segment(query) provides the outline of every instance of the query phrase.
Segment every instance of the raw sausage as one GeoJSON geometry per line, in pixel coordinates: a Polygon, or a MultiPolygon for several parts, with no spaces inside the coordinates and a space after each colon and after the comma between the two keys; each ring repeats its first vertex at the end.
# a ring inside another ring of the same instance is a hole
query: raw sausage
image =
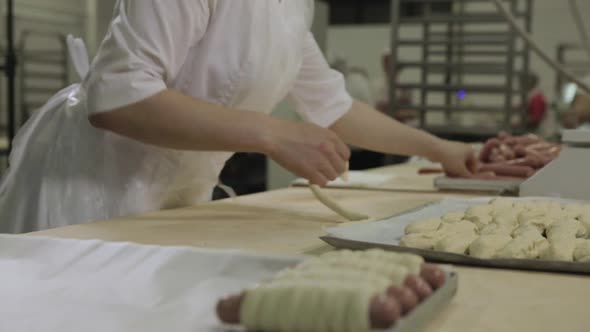
{"type": "Polygon", "coordinates": [[[441,268],[435,265],[424,263],[422,267],[420,276],[429,283],[429,284],[433,289],[437,289],[443,286],[445,282],[446,278],[445,274],[441,268]]]}
{"type": "Polygon", "coordinates": [[[502,176],[518,177],[523,178],[527,178],[533,175],[535,171],[532,167],[524,166],[520,166],[501,164],[485,164],[480,167],[480,171],[489,171],[493,172],[497,175],[502,176]]]}
{"type": "Polygon", "coordinates": [[[431,295],[433,291],[432,287],[426,281],[420,277],[412,275],[409,275],[404,282],[404,285],[412,290],[418,297],[421,302],[431,295]]]}

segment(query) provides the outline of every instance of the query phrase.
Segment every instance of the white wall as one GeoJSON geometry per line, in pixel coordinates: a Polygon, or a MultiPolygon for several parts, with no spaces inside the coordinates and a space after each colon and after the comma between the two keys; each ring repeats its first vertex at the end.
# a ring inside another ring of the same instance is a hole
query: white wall
{"type": "MultiPolygon", "coordinates": [[[[328,31],[328,53],[347,57],[351,65],[365,67],[374,79],[382,78],[380,57],[384,49],[389,46],[389,25],[374,25],[372,26],[331,26],[328,31]]],[[[544,0],[534,0],[533,29],[534,37],[544,51],[548,52],[552,58],[556,57],[557,44],[565,42],[578,42],[578,36],[568,8],[568,1],[544,0]]],[[[551,99],[555,97],[554,93],[555,73],[539,59],[536,55],[532,55],[531,69],[541,76],[541,87],[551,99]]],[[[581,11],[586,18],[590,13],[590,0],[577,0],[581,11]]],[[[411,58],[417,54],[406,53],[399,56],[402,58],[411,58]]],[[[590,21],[587,21],[587,28],[590,29],[590,21]]]]}

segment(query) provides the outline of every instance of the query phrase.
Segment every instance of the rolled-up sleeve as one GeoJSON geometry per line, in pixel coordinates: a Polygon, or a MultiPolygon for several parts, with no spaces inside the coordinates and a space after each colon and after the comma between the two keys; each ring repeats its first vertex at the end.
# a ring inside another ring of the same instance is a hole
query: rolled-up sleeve
{"type": "Polygon", "coordinates": [[[297,111],[305,120],[316,124],[323,127],[328,127],[349,111],[352,106],[353,101],[346,90],[345,81],[342,74],[330,68],[315,40],[310,32],[306,37],[303,55],[303,62],[295,83],[290,93],[291,98],[295,101],[297,111]]]}
{"type": "Polygon", "coordinates": [[[108,34],[101,45],[85,82],[88,108],[90,113],[109,111],[141,101],[165,90],[183,66],[190,48],[198,42],[205,32],[209,21],[209,11],[208,0],[122,0],[118,2],[117,14],[110,27],[108,34]]]}

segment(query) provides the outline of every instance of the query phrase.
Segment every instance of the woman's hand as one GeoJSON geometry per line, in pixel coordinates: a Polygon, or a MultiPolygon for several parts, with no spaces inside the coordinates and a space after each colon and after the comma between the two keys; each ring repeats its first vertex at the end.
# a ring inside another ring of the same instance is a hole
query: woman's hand
{"type": "Polygon", "coordinates": [[[288,121],[274,120],[269,128],[268,145],[264,152],[266,154],[280,165],[298,176],[308,179],[311,184],[324,186],[330,181],[334,180],[346,171],[346,165],[350,157],[350,151],[346,144],[332,131],[309,123],[301,123],[288,121]]]}
{"type": "Polygon", "coordinates": [[[471,177],[476,171],[478,163],[474,150],[467,144],[443,140],[440,140],[437,145],[435,161],[441,163],[447,175],[451,177],[471,177]]]}

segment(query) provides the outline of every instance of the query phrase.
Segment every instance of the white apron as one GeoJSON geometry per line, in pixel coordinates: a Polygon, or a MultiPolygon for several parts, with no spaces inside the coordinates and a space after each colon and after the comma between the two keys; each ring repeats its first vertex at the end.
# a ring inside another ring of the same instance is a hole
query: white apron
{"type": "MultiPolygon", "coordinates": [[[[14,142],[14,149],[10,157],[10,167],[0,185],[0,233],[18,233],[39,230],[142,213],[155,210],[186,206],[209,200],[221,170],[232,153],[212,152],[181,152],[150,146],[94,128],[89,124],[86,103],[86,89],[84,84],[77,84],[62,90],[43,107],[37,111],[19,132],[14,142]]],[[[263,11],[250,23],[264,25],[251,30],[265,32],[251,35],[254,47],[250,50],[248,80],[229,96],[226,105],[238,109],[269,113],[289,92],[301,66],[303,40],[310,26],[312,17],[312,1],[282,1],[290,15],[277,17],[263,11]]],[[[74,63],[83,77],[88,67],[87,58],[79,42],[70,43],[74,63]]]]}

